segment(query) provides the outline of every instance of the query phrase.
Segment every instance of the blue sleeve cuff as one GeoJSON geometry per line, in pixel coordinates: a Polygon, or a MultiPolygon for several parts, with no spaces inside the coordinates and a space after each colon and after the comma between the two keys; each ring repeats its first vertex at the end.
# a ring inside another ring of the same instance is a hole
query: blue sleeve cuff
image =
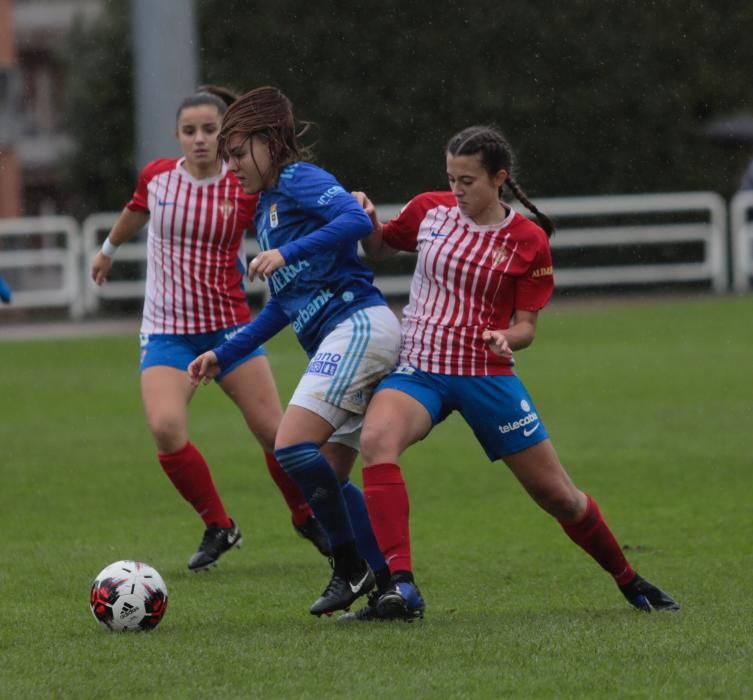
{"type": "Polygon", "coordinates": [[[278,302],[273,297],[265,305],[258,315],[232,338],[221,345],[213,349],[221,369],[223,371],[245,356],[251,353],[289,324],[289,320],[278,302]]]}

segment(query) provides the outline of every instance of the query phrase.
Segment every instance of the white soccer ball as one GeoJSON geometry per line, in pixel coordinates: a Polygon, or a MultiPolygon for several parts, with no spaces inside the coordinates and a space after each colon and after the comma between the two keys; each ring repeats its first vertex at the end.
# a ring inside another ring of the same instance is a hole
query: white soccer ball
{"type": "Polygon", "coordinates": [[[166,612],[168,600],[168,591],[164,580],[154,568],[142,562],[127,560],[112,563],[103,569],[93,581],[90,592],[90,606],[95,619],[108,629],[114,631],[125,631],[152,630],[158,625],[166,612]]]}

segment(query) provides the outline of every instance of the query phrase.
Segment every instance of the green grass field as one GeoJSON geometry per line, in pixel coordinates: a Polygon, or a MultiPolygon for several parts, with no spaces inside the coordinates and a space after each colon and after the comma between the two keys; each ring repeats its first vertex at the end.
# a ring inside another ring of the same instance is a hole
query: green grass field
{"type": "MultiPolygon", "coordinates": [[[[207,575],[189,574],[185,562],[201,538],[202,524],[161,473],[142,414],[137,382],[137,337],[0,343],[0,698],[123,698],[511,698],[586,697],[746,698],[753,696],[753,449],[753,297],[669,299],[554,305],[542,315],[536,344],[518,357],[518,367],[576,484],[594,495],[637,569],[683,603],[682,613],[644,615],[630,608],[604,572],[564,536],[558,525],[534,506],[501,463],[489,465],[465,424],[454,416],[408,453],[402,464],[411,493],[414,564],[428,606],[425,620],[416,624],[392,623],[353,626],[311,617],[306,610],[330,577],[326,562],[292,532],[286,511],[236,410],[215,387],[202,388],[192,407],[192,438],[210,462],[229,510],[242,527],[246,543],[207,575]],[[161,572],[171,591],[168,614],[155,633],[116,635],[99,628],[88,608],[90,579],[106,564],[125,557],[146,560],[161,572]]],[[[267,346],[284,397],[290,395],[305,358],[287,332],[267,346]]]]}

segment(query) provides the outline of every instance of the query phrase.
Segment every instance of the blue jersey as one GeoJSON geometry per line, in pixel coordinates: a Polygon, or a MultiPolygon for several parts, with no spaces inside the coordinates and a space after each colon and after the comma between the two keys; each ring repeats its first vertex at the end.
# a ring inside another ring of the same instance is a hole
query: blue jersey
{"type": "Polygon", "coordinates": [[[358,241],[372,231],[371,221],[353,196],[329,173],[310,163],[298,161],[283,168],[275,187],[260,194],[255,217],[257,238],[262,250],[278,249],[287,264],[269,275],[271,298],[257,317],[231,341],[215,351],[221,366],[226,366],[240,353],[265,341],[287,324],[291,324],[302,347],[311,356],[325,336],[338,324],[362,308],[386,304],[384,297],[373,284],[373,272],[358,257],[358,241]]]}

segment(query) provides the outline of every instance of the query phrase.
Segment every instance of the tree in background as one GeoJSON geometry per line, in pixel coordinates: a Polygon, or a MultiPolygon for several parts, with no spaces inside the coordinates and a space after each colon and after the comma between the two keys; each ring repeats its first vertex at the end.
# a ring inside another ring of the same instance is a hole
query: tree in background
{"type": "MultiPolygon", "coordinates": [[[[529,193],[535,197],[710,189],[730,194],[749,155],[740,147],[723,151],[701,136],[704,123],[717,116],[753,109],[753,91],[749,87],[753,66],[753,5],[736,0],[656,0],[629,4],[617,0],[519,3],[441,1],[401,3],[394,0],[312,3],[308,0],[287,0],[261,6],[241,0],[198,0],[203,79],[243,91],[266,83],[280,86],[293,101],[298,115],[315,122],[316,160],[336,173],[346,186],[368,190],[377,201],[404,201],[415,192],[447,186],[437,171],[447,136],[472,123],[495,123],[515,144],[529,193]]],[[[132,182],[132,143],[131,74],[125,67],[129,45],[125,0],[112,0],[104,36],[89,40],[74,68],[79,100],[72,100],[74,132],[82,145],[71,180],[98,185],[91,198],[93,210],[121,205],[124,195],[112,195],[128,174],[127,198],[132,182]],[[114,162],[100,163],[103,152],[114,162]]]]}
{"type": "Polygon", "coordinates": [[[67,65],[67,101],[65,108],[67,125],[77,145],[74,154],[64,165],[67,175],[65,181],[74,209],[73,214],[81,218],[93,212],[106,210],[119,211],[132,194],[135,185],[134,158],[134,108],[129,6],[128,0],[109,0],[103,13],[94,23],[77,23],[70,35],[65,57],[67,65]]]}

